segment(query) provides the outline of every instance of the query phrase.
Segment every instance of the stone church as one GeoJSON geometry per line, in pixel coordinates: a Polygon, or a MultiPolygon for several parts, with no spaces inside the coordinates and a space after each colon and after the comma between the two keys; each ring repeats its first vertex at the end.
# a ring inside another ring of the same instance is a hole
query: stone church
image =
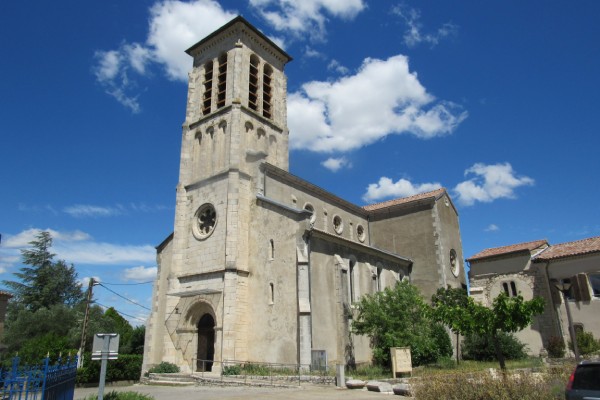
{"type": "Polygon", "coordinates": [[[178,364],[183,372],[219,371],[225,363],[262,362],[310,366],[317,356],[329,365],[371,362],[369,338],[351,334],[353,303],[365,294],[375,293],[406,278],[418,286],[427,300],[440,287],[466,287],[457,210],[445,189],[362,207],[349,202],[288,172],[288,131],[286,117],[286,78],[283,68],[292,58],[242,17],[237,17],[187,50],[194,62],[189,77],[187,108],[183,126],[179,182],[177,186],[174,232],[157,247],[158,274],[153,291],[152,310],[147,326],[143,371],[163,361],[178,364]]]}

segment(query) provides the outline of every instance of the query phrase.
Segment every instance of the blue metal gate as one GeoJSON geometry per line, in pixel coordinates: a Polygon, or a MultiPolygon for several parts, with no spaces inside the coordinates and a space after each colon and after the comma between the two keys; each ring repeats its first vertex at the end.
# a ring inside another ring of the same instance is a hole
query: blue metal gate
{"type": "Polygon", "coordinates": [[[60,357],[55,365],[50,365],[50,360],[48,357],[44,359],[41,365],[27,366],[19,366],[20,358],[18,357],[13,358],[11,368],[4,369],[0,369],[0,399],[5,400],[73,400],[77,366],[77,357],[73,356],[62,360],[60,357]]]}

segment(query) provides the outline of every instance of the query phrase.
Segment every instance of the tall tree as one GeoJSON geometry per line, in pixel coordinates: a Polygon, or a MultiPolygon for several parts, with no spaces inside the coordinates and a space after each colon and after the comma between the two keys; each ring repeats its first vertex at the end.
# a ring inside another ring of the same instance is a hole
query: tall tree
{"type": "Polygon", "coordinates": [[[434,362],[442,356],[447,356],[440,347],[439,332],[433,329],[434,324],[428,316],[426,304],[417,287],[405,281],[399,283],[393,288],[387,288],[383,291],[368,295],[362,297],[356,305],[358,312],[352,323],[352,328],[354,333],[366,335],[370,337],[375,360],[380,364],[389,365],[390,359],[390,347],[411,347],[411,354],[414,365],[421,365],[434,362]]]}
{"type": "Polygon", "coordinates": [[[52,239],[50,233],[45,231],[41,231],[36,235],[36,239],[30,242],[32,248],[21,251],[24,266],[20,268],[20,272],[13,273],[19,279],[15,281],[2,281],[6,286],[11,289],[15,297],[13,302],[17,302],[28,310],[35,311],[41,308],[49,308],[55,305],[62,304],[73,307],[84,299],[84,294],[77,280],[77,275],[74,267],[66,264],[63,260],[53,261],[55,254],[51,253],[52,239]]]}

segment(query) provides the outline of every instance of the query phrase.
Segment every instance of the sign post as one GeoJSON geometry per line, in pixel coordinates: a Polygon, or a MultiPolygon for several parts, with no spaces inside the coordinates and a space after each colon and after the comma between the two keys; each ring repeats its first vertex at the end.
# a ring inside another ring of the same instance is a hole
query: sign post
{"type": "Polygon", "coordinates": [[[119,335],[115,333],[98,333],[94,335],[93,346],[91,360],[101,360],[101,368],[99,380],[98,396],[98,400],[103,400],[103,395],[105,383],[107,364],[108,359],[113,360],[118,358],[119,339],[119,335]]]}

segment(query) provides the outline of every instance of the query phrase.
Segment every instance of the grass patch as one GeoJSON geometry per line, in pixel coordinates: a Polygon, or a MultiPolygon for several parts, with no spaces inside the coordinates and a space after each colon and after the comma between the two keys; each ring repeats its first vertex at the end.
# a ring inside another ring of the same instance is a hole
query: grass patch
{"type": "MultiPolygon", "coordinates": [[[[439,374],[469,372],[481,372],[489,370],[490,368],[499,369],[499,365],[497,361],[478,361],[464,360],[457,364],[455,360],[445,359],[433,364],[413,368],[413,377],[419,377],[439,374]]],[[[506,363],[507,370],[524,369],[529,368],[538,369],[543,368],[543,363],[541,359],[535,357],[518,360],[507,360],[506,363]]]]}
{"type": "MultiPolygon", "coordinates": [[[[103,399],[106,400],[154,400],[153,396],[131,391],[127,391],[119,392],[114,390],[103,394],[103,399]]],[[[97,400],[99,395],[90,395],[85,398],[85,400],[97,400]]]]}

